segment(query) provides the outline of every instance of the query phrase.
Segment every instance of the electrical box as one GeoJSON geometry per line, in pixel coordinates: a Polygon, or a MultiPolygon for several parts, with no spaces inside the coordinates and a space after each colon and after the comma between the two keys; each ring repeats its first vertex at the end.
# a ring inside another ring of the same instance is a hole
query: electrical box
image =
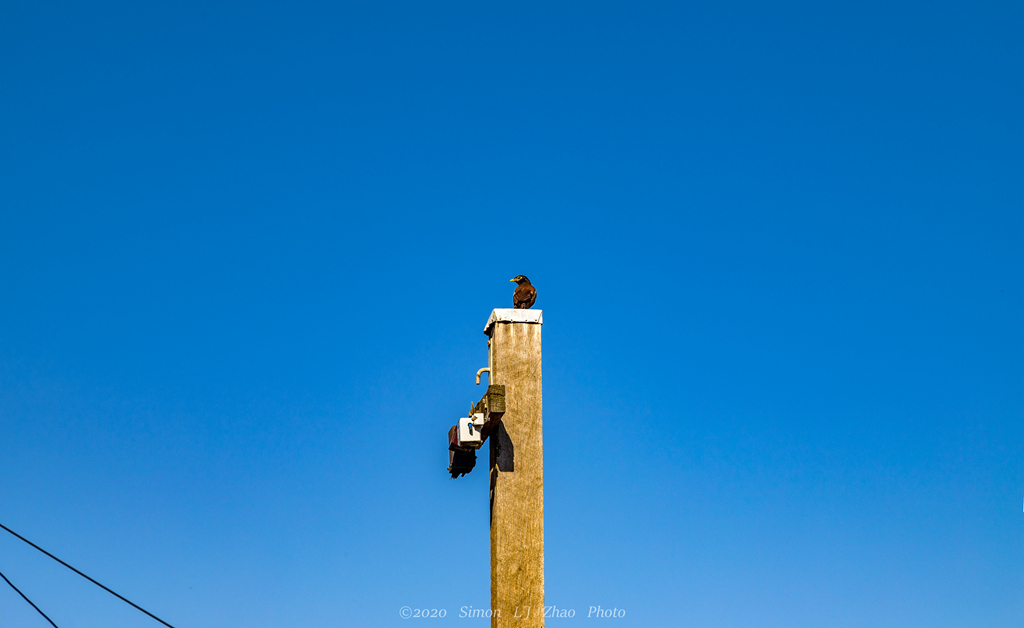
{"type": "Polygon", "coordinates": [[[459,425],[450,427],[448,438],[449,442],[449,462],[448,471],[453,479],[471,472],[475,466],[476,462],[476,450],[471,448],[460,446],[458,437],[459,425]]]}
{"type": "Polygon", "coordinates": [[[457,426],[457,444],[459,447],[477,449],[482,445],[483,440],[481,430],[483,428],[485,419],[483,413],[477,413],[469,417],[459,419],[457,426]]]}

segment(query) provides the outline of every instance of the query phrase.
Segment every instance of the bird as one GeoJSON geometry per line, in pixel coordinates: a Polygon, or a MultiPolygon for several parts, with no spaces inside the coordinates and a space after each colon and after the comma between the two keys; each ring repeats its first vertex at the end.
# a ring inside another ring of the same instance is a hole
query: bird
{"type": "Polygon", "coordinates": [[[514,309],[528,309],[532,307],[536,301],[537,291],[526,276],[519,275],[509,281],[517,283],[517,287],[514,292],[513,297],[514,309]]]}

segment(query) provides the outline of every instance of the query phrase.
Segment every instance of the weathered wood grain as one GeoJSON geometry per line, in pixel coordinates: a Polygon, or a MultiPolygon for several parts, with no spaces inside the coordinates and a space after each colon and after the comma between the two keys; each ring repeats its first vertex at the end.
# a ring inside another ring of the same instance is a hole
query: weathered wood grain
{"type": "Polygon", "coordinates": [[[492,628],[542,628],[544,624],[544,551],[541,324],[526,322],[495,322],[491,328],[491,384],[505,386],[504,414],[489,438],[490,450],[491,577],[492,628]]]}

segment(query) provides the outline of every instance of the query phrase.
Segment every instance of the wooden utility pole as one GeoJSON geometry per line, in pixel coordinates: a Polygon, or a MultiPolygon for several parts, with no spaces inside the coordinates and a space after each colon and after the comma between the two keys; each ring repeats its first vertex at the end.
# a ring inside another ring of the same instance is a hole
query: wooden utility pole
{"type": "Polygon", "coordinates": [[[494,309],[484,331],[488,335],[490,379],[489,384],[504,387],[504,413],[496,425],[488,426],[490,454],[491,594],[492,628],[544,628],[544,582],[543,466],[541,337],[542,310],[494,309]]]}

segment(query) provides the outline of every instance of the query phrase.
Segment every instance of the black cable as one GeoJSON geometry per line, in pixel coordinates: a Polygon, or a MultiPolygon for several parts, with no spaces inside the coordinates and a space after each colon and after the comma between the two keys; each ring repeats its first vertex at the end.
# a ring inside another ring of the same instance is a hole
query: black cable
{"type": "Polygon", "coordinates": [[[175,628],[168,623],[102,584],[68,564],[0,523],[1,528],[59,563],[113,595],[159,622],[170,628],[175,628]]]}
{"type": "Polygon", "coordinates": [[[0,573],[0,577],[13,589],[55,628],[58,628],[56,624],[40,609],[22,592],[2,573],[0,573]]]}

